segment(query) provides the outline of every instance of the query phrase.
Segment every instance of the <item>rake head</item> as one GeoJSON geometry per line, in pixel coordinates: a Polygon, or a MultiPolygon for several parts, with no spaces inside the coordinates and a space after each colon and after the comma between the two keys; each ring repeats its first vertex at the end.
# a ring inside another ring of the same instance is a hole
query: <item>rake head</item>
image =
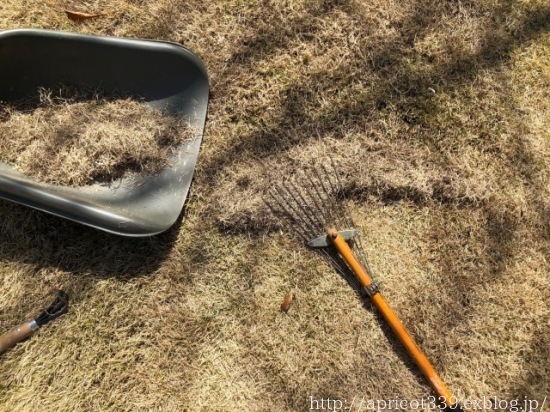
{"type": "Polygon", "coordinates": [[[276,217],[284,223],[290,226],[305,242],[309,247],[318,250],[345,278],[348,282],[358,290],[362,289],[357,281],[328,238],[326,233],[328,229],[335,227],[346,241],[352,245],[359,260],[368,273],[371,273],[358,230],[352,219],[345,201],[345,193],[337,171],[337,167],[332,161],[329,166],[322,164],[312,166],[302,170],[292,177],[272,187],[264,198],[264,201],[276,217]]]}

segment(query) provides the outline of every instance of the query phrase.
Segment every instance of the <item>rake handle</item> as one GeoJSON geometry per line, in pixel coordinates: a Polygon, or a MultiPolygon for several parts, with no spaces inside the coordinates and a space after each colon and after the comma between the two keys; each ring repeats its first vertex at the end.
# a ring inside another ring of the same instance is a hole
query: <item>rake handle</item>
{"type": "MultiPolygon", "coordinates": [[[[458,405],[452,405],[451,401],[456,399],[451,393],[437,373],[425,355],[417,345],[396,314],[386,301],[382,294],[378,292],[372,295],[372,300],[399,339],[415,362],[438,396],[447,407],[457,412],[462,410],[458,405]]],[[[327,231],[328,236],[342,257],[350,267],[364,288],[372,285],[373,281],[354,255],[351,249],[336,228],[332,228],[327,231]]]]}
{"type": "Polygon", "coordinates": [[[13,347],[18,343],[22,341],[28,337],[35,332],[39,328],[35,321],[30,322],[26,322],[13,329],[4,335],[0,336],[0,355],[4,353],[13,347]]]}

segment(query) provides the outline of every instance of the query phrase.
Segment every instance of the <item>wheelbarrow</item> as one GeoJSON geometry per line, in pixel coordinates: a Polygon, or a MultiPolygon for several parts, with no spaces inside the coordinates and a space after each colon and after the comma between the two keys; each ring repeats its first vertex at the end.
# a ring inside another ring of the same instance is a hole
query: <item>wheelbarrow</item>
{"type": "MultiPolygon", "coordinates": [[[[136,237],[155,235],[166,230],[174,224],[181,213],[191,182],[202,138],[206,118],[209,90],[207,72],[199,58],[184,46],[168,42],[96,36],[43,30],[20,29],[0,32],[0,100],[9,103],[36,96],[40,88],[53,88],[61,84],[69,84],[78,87],[98,87],[108,96],[122,90],[125,94],[138,98],[151,107],[182,118],[189,123],[194,137],[176,147],[165,168],[157,174],[129,174],[109,183],[98,183],[77,188],[42,183],[17,171],[10,165],[0,162],[0,197],[27,206],[114,234],[136,237]]],[[[0,136],[7,140],[11,136],[0,136]]]]}

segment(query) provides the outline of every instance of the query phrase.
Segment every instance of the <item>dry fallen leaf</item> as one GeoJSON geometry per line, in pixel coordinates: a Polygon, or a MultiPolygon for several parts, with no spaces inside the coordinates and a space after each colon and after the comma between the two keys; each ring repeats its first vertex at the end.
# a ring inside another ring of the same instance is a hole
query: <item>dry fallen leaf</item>
{"type": "Polygon", "coordinates": [[[293,298],[293,296],[291,292],[289,292],[286,296],[281,304],[281,311],[285,312],[286,314],[290,308],[293,298]]]}
{"type": "Polygon", "coordinates": [[[94,14],[81,12],[71,11],[66,10],[65,12],[68,18],[74,22],[80,22],[91,19],[96,18],[101,16],[101,14],[94,14]]]}

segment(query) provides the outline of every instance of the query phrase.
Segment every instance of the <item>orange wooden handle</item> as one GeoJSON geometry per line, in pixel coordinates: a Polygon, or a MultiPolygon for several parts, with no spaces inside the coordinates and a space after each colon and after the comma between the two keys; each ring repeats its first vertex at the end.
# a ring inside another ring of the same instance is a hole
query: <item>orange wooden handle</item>
{"type": "MultiPolygon", "coordinates": [[[[406,349],[441,400],[445,399],[445,405],[449,407],[457,400],[452,395],[427,358],[417,345],[396,314],[383,297],[381,293],[377,292],[372,297],[373,301],[406,349]]],[[[372,279],[356,258],[353,252],[336,228],[331,228],[326,232],[341,256],[350,267],[360,282],[364,287],[368,287],[373,283],[372,279]]]]}
{"type": "Polygon", "coordinates": [[[2,354],[13,347],[18,343],[22,341],[33,333],[38,327],[34,321],[32,322],[27,322],[22,324],[16,328],[5,334],[0,337],[0,354],[2,354]]]}

